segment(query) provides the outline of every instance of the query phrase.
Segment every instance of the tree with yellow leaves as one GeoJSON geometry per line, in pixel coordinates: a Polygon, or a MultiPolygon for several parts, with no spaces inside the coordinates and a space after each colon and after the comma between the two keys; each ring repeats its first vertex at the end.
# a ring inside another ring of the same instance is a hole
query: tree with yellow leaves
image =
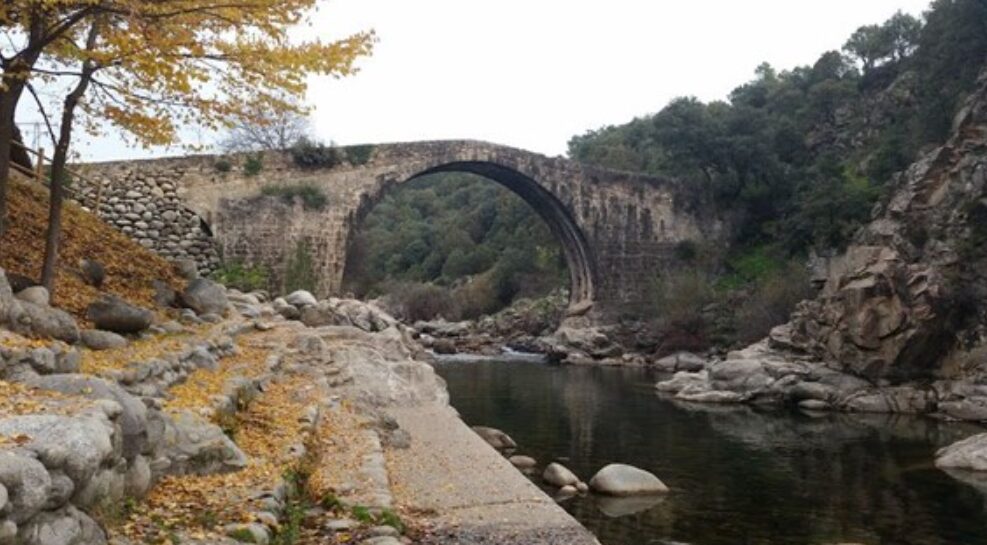
{"type": "MultiPolygon", "coordinates": [[[[360,33],[338,41],[292,40],[290,33],[309,18],[318,0],[92,0],[79,2],[22,0],[23,5],[46,4],[63,19],[84,9],[85,13],[46,45],[18,80],[28,85],[33,78],[50,85],[73,81],[62,108],[62,118],[51,171],[52,189],[51,218],[44,271],[45,285],[52,285],[63,181],[77,108],[88,131],[95,133],[109,124],[146,146],[177,143],[181,126],[197,126],[215,130],[243,120],[264,122],[272,111],[297,111],[305,91],[308,74],[324,74],[340,77],[353,73],[355,60],[370,53],[375,38],[372,33],[360,33]]],[[[0,124],[13,122],[12,114],[7,121],[0,110],[0,124]]],[[[0,214],[4,213],[0,190],[0,214]]]]}

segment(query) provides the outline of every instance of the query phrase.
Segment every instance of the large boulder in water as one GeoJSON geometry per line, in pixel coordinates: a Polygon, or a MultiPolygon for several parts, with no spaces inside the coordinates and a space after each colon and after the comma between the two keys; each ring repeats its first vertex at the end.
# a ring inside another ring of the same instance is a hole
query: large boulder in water
{"type": "Polygon", "coordinates": [[[150,327],[154,316],[151,311],[133,305],[117,297],[109,295],[105,295],[101,298],[88,306],[85,316],[95,325],[96,329],[123,334],[138,333],[150,327]]]}
{"type": "Polygon", "coordinates": [[[956,469],[983,472],[987,471],[987,433],[970,437],[941,449],[936,454],[935,466],[943,469],[956,469]]]}
{"type": "Polygon", "coordinates": [[[193,310],[199,315],[213,314],[223,316],[229,304],[225,287],[211,280],[203,278],[197,278],[189,282],[181,297],[183,305],[193,310]]]}
{"type": "Polygon", "coordinates": [[[599,471],[589,482],[590,488],[600,494],[612,496],[635,496],[661,494],[669,491],[668,487],[654,475],[644,470],[624,464],[610,464],[599,471]]]}

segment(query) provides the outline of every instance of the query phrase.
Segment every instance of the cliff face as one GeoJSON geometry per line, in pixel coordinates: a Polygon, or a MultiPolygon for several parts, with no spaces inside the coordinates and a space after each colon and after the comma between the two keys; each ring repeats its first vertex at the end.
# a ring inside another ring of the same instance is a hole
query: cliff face
{"type": "Polygon", "coordinates": [[[775,348],[804,353],[834,369],[873,379],[895,383],[915,379],[987,380],[987,72],[978,81],[978,90],[969,98],[955,119],[953,133],[947,144],[926,153],[896,180],[892,197],[875,211],[874,218],[857,236],[845,256],[835,262],[820,296],[799,306],[790,323],[773,331],[769,342],[775,348]]]}

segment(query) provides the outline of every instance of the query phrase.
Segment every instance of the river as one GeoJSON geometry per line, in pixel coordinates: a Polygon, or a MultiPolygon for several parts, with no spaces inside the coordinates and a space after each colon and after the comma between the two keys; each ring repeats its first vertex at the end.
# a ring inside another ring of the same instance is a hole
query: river
{"type": "Polygon", "coordinates": [[[519,443],[518,453],[536,457],[542,469],[547,462],[559,460],[587,481],[598,468],[612,462],[629,463],[656,473],[673,491],[656,503],[611,502],[590,496],[567,499],[561,504],[606,545],[684,544],[697,545],[824,545],[842,543],[912,545],[982,545],[987,543],[987,510],[984,492],[950,477],[932,465],[936,448],[983,430],[973,426],[940,423],[930,419],[883,415],[809,414],[796,411],[683,404],[659,396],[652,388],[659,376],[649,370],[550,366],[538,363],[489,361],[439,363],[436,370],[447,380],[452,402],[468,424],[493,426],[509,433],[519,443]]]}

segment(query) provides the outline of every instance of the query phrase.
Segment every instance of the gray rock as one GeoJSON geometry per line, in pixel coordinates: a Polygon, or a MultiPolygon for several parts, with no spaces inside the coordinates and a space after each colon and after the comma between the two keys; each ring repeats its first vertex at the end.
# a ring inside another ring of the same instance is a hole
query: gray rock
{"type": "Polygon", "coordinates": [[[502,431],[497,429],[483,426],[473,426],[472,430],[494,448],[499,450],[516,448],[517,444],[509,435],[502,431]]]}
{"type": "Polygon", "coordinates": [[[558,463],[553,462],[546,467],[542,475],[542,479],[547,483],[560,488],[566,486],[574,486],[581,481],[574,473],[564,466],[558,463]]]}
{"type": "Polygon", "coordinates": [[[537,464],[537,460],[528,456],[517,455],[509,457],[509,461],[516,467],[523,470],[534,468],[537,464]]]}
{"type": "Polygon", "coordinates": [[[8,518],[19,524],[30,519],[44,507],[51,493],[51,479],[43,464],[37,460],[11,451],[0,451],[0,483],[8,492],[8,518]]]}
{"type": "Polygon", "coordinates": [[[15,297],[4,270],[0,267],[0,325],[4,325],[18,333],[27,332],[29,326],[23,322],[23,310],[19,301],[15,297]]]}
{"type": "Polygon", "coordinates": [[[51,307],[38,305],[21,300],[20,306],[23,311],[21,319],[21,324],[27,324],[27,330],[34,336],[46,338],[51,338],[74,344],[79,341],[79,330],[75,320],[69,313],[51,307]]]}
{"type": "Polygon", "coordinates": [[[23,446],[37,455],[38,459],[46,468],[62,470],[76,485],[88,481],[104,462],[113,458],[114,448],[112,437],[113,428],[107,420],[100,421],[93,417],[76,417],[34,414],[7,418],[0,421],[0,434],[7,436],[26,435],[32,439],[23,446]]]}
{"type": "Polygon", "coordinates": [[[935,466],[944,469],[953,469],[982,472],[987,471],[987,433],[973,436],[943,448],[936,453],[935,466]]]}
{"type": "Polygon", "coordinates": [[[49,306],[50,302],[50,297],[47,289],[42,286],[34,286],[25,289],[17,293],[16,296],[19,300],[35,304],[41,306],[49,306]]]}
{"type": "Polygon", "coordinates": [[[349,326],[353,325],[351,320],[344,314],[338,311],[336,307],[326,300],[315,305],[301,307],[300,314],[300,319],[307,327],[340,326],[349,326]]]}
{"type": "Polygon", "coordinates": [[[106,277],[105,267],[101,264],[95,261],[87,259],[81,259],[79,262],[79,267],[82,279],[85,283],[98,289],[102,287],[106,277]]]}
{"type": "Polygon", "coordinates": [[[10,520],[0,520],[0,544],[8,545],[9,544],[14,543],[17,536],[18,529],[16,523],[10,520]]]}
{"type": "Polygon", "coordinates": [[[126,338],[118,334],[109,331],[93,330],[83,330],[81,333],[81,340],[83,345],[90,349],[99,351],[120,348],[127,346],[128,342],[126,338]]]}
{"type": "Polygon", "coordinates": [[[141,498],[149,491],[152,483],[152,475],[149,463],[146,457],[138,455],[129,464],[125,479],[125,492],[128,497],[141,498]]]}
{"type": "Polygon", "coordinates": [[[148,435],[147,412],[146,405],[128,393],[116,383],[111,383],[99,378],[86,375],[63,374],[39,377],[30,381],[29,385],[42,389],[60,392],[65,394],[78,395],[97,400],[108,400],[116,403],[123,410],[117,421],[121,428],[123,443],[123,455],[129,459],[146,450],[150,446],[148,435]]]}
{"type": "Polygon", "coordinates": [[[672,372],[678,371],[697,372],[703,370],[706,366],[706,360],[698,355],[686,352],[680,352],[658,360],[654,364],[655,367],[663,371],[672,372]]]}
{"type": "Polygon", "coordinates": [[[75,507],[69,505],[57,511],[41,513],[25,524],[18,530],[18,540],[21,545],[106,545],[106,537],[99,525],[87,515],[75,507]]]}
{"type": "Polygon", "coordinates": [[[391,526],[385,525],[379,525],[369,529],[369,534],[375,537],[379,536],[398,537],[402,534],[395,528],[391,526]]]}
{"type": "Polygon", "coordinates": [[[635,467],[623,464],[611,464],[601,469],[590,481],[589,486],[595,492],[610,496],[635,496],[661,494],[669,491],[667,486],[651,473],[635,467]]]}
{"type": "Polygon", "coordinates": [[[220,427],[189,411],[184,411],[165,419],[165,427],[161,455],[169,460],[168,474],[193,474],[202,475],[240,470],[247,465],[247,456],[223,432],[220,427]]]}
{"type": "Polygon", "coordinates": [[[258,523],[248,523],[246,524],[236,524],[228,525],[225,529],[227,536],[231,537],[243,543],[251,543],[259,545],[266,545],[270,543],[271,536],[268,528],[262,524],[258,523]]]}
{"type": "Polygon", "coordinates": [[[318,303],[317,299],[309,292],[304,290],[298,290],[288,295],[284,298],[287,303],[296,307],[301,308],[307,306],[313,306],[318,303]]]}
{"type": "Polygon", "coordinates": [[[276,312],[286,319],[291,320],[296,320],[300,318],[301,314],[298,308],[293,305],[289,304],[282,298],[277,298],[272,302],[272,306],[275,312],[276,312]]]}
{"type": "Polygon", "coordinates": [[[6,506],[8,501],[8,493],[6,488],[0,483],[0,512],[2,512],[6,506]]]}
{"type": "Polygon", "coordinates": [[[361,541],[359,545],[402,545],[402,542],[398,538],[390,536],[377,536],[379,537],[374,537],[361,541]]]}
{"type": "Polygon", "coordinates": [[[323,528],[332,532],[346,532],[358,527],[359,527],[360,523],[351,519],[335,519],[327,522],[323,525],[323,528]]]}
{"type": "Polygon", "coordinates": [[[213,314],[224,315],[229,304],[225,288],[220,284],[204,278],[196,278],[189,283],[181,297],[183,304],[200,315],[213,314]]]}
{"type": "Polygon", "coordinates": [[[129,334],[138,333],[148,328],[153,320],[153,314],[148,310],[133,305],[117,297],[110,295],[105,295],[97,301],[88,306],[86,313],[86,317],[93,322],[97,329],[118,333],[129,334]]]}
{"type": "MultiPolygon", "coordinates": [[[[663,501],[666,497],[658,495],[650,495],[646,496],[630,496],[626,497],[604,496],[595,497],[595,502],[601,513],[610,518],[618,518],[628,516],[647,511],[653,508],[663,501]]],[[[663,545],[685,545],[680,543],[668,541],[663,545]]]]}

